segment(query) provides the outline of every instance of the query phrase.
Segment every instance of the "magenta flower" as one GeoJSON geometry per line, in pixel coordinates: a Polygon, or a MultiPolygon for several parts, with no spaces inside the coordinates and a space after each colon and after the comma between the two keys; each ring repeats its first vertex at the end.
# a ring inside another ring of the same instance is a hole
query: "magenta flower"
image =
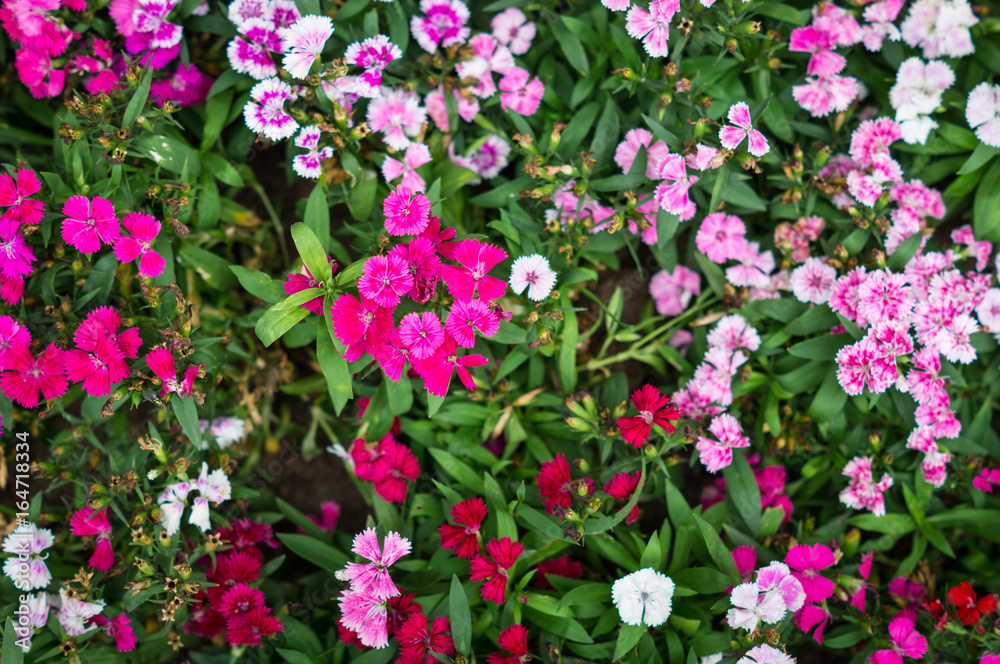
{"type": "MultiPolygon", "coordinates": [[[[285,295],[292,295],[301,291],[313,288],[323,288],[322,284],[314,278],[308,268],[303,265],[303,269],[305,273],[288,273],[286,282],[282,285],[285,295]]],[[[311,312],[318,315],[322,315],[324,296],[321,294],[316,297],[302,304],[302,306],[311,312]]],[[[332,272],[337,269],[336,263],[332,263],[332,272]]],[[[333,261],[328,257],[331,263],[333,261]]]]}
{"type": "Polygon", "coordinates": [[[477,331],[487,338],[492,337],[497,331],[499,327],[499,318],[484,301],[477,299],[471,300],[455,300],[446,320],[445,327],[449,335],[463,348],[472,348],[475,343],[475,335],[477,331]]]}
{"type": "Polygon", "coordinates": [[[535,24],[529,21],[521,10],[515,7],[511,7],[495,15],[491,21],[492,35],[502,44],[508,47],[511,53],[515,55],[522,55],[528,52],[537,31],[535,24]]]}
{"type": "Polygon", "coordinates": [[[412,355],[408,347],[403,343],[397,330],[391,329],[391,318],[390,323],[391,333],[386,341],[376,353],[375,358],[389,379],[398,383],[401,379],[403,368],[411,361],[412,355]]]}
{"type": "Polygon", "coordinates": [[[110,305],[91,311],[77,329],[73,339],[77,347],[66,352],[64,357],[67,375],[72,382],[82,382],[84,391],[91,396],[106,396],[110,393],[112,384],[124,380],[132,374],[125,360],[127,358],[136,359],[141,342],[137,326],[118,332],[122,319],[110,305]]]}
{"type": "Polygon", "coordinates": [[[66,201],[62,211],[66,217],[62,225],[62,238],[82,253],[90,254],[100,249],[103,243],[110,245],[120,236],[120,230],[113,206],[109,200],[99,197],[89,199],[84,196],[73,196],[66,201]]]}
{"type": "Polygon", "coordinates": [[[364,97],[372,98],[379,95],[382,81],[382,72],[389,63],[400,58],[402,53],[398,46],[392,43],[388,37],[380,34],[369,38],[361,42],[355,42],[349,45],[345,53],[346,64],[357,66],[366,70],[357,76],[356,93],[364,97]]]}
{"type": "Polygon", "coordinates": [[[507,258],[506,251],[493,245],[484,244],[474,239],[467,239],[457,244],[453,255],[459,266],[442,265],[441,273],[450,293],[458,300],[472,300],[478,291],[480,299],[488,301],[500,298],[506,290],[506,281],[487,275],[488,271],[507,258]]]}
{"type": "Polygon", "coordinates": [[[27,169],[19,169],[16,175],[16,180],[7,173],[0,174],[0,207],[10,208],[3,213],[5,221],[2,225],[6,226],[9,221],[32,225],[40,222],[44,214],[44,203],[27,197],[39,192],[41,188],[37,175],[32,171],[27,169]]]}
{"type": "Polygon", "coordinates": [[[123,263],[131,262],[140,257],[139,271],[143,276],[154,278],[163,273],[166,263],[162,256],[152,249],[161,226],[150,214],[134,212],[125,216],[122,222],[126,231],[132,236],[122,235],[115,241],[114,252],[117,259],[123,263]]]}
{"type": "Polygon", "coordinates": [[[480,354],[459,356],[457,342],[447,335],[445,341],[434,355],[423,360],[413,360],[413,367],[424,380],[425,386],[429,393],[438,396],[446,396],[452,375],[457,371],[459,377],[464,386],[470,391],[475,390],[476,385],[468,368],[487,365],[489,360],[480,354]]]}
{"type": "Polygon", "coordinates": [[[8,224],[0,224],[0,275],[7,279],[17,279],[32,273],[33,269],[32,263],[37,260],[21,233],[18,225],[8,224]]]}
{"type": "Polygon", "coordinates": [[[395,307],[401,299],[414,285],[413,277],[404,261],[397,256],[374,256],[368,259],[363,267],[362,274],[358,282],[359,293],[364,297],[373,300],[381,307],[395,307]]]}
{"type": "Polygon", "coordinates": [[[669,54],[668,43],[670,21],[680,8],[680,0],[651,0],[648,11],[636,5],[629,9],[626,20],[626,30],[631,37],[643,40],[643,46],[649,55],[655,57],[664,57],[669,54]]]}
{"type": "Polygon", "coordinates": [[[381,94],[369,103],[366,116],[369,127],[373,132],[383,132],[385,143],[394,150],[403,150],[411,143],[410,139],[418,136],[427,116],[426,110],[420,106],[420,99],[415,92],[395,88],[383,87],[381,94]]]}
{"type": "Polygon", "coordinates": [[[728,414],[723,414],[713,419],[709,427],[709,432],[713,434],[718,440],[700,437],[696,445],[700,460],[709,472],[715,473],[731,464],[733,456],[732,452],[733,448],[744,448],[750,445],[749,438],[742,435],[742,430],[736,418],[728,414]]]}
{"type": "Polygon", "coordinates": [[[420,7],[425,16],[413,16],[410,25],[412,35],[421,47],[429,53],[433,53],[440,47],[446,48],[451,46],[463,44],[469,38],[470,30],[466,25],[470,16],[469,8],[460,0],[421,0],[420,7]]]}
{"type": "Polygon", "coordinates": [[[276,77],[272,77],[258,83],[251,90],[251,100],[247,102],[244,108],[244,116],[247,127],[253,132],[262,134],[267,138],[273,141],[286,139],[290,137],[298,130],[299,126],[292,116],[285,111],[283,106],[284,102],[292,97],[292,89],[290,85],[276,77]]]}
{"type": "Polygon", "coordinates": [[[835,564],[836,560],[832,551],[828,546],[821,544],[810,545],[798,544],[790,549],[785,558],[785,563],[793,570],[792,574],[799,580],[806,595],[806,602],[817,603],[826,600],[833,592],[835,585],[833,581],[821,575],[820,571],[835,564]]]}
{"type": "Polygon", "coordinates": [[[813,76],[832,76],[840,73],[846,65],[846,58],[830,49],[834,47],[830,34],[826,31],[813,26],[807,26],[794,29],[791,33],[788,50],[794,52],[807,52],[812,54],[807,67],[807,74],[813,76]]]}
{"type": "Polygon", "coordinates": [[[909,294],[911,289],[904,275],[879,270],[868,274],[866,280],[858,286],[858,311],[870,323],[875,323],[907,320],[911,313],[913,306],[913,302],[909,294]]]}
{"type": "Polygon", "coordinates": [[[26,408],[34,408],[38,405],[40,393],[47,400],[57,398],[66,392],[68,384],[65,374],[64,351],[52,343],[35,358],[31,353],[27,345],[15,345],[8,348],[4,360],[4,370],[0,375],[0,390],[6,396],[26,408]]]}
{"type": "Polygon", "coordinates": [[[167,80],[154,82],[151,87],[150,96],[162,106],[169,100],[177,108],[204,103],[214,82],[212,77],[199,71],[194,64],[187,65],[179,63],[175,73],[167,80]]]}
{"type": "Polygon", "coordinates": [[[716,263],[722,264],[729,260],[743,256],[746,250],[746,228],[744,222],[738,217],[720,212],[716,212],[704,217],[695,238],[697,248],[711,260],[716,263]]]}
{"type": "Polygon", "coordinates": [[[624,174],[629,172],[640,148],[646,147],[646,178],[657,179],[660,162],[669,154],[669,147],[662,141],[653,142],[653,134],[646,129],[636,128],[626,133],[625,137],[617,146],[614,158],[616,163],[621,169],[624,174]]]}
{"type": "Polygon", "coordinates": [[[679,154],[668,154],[660,161],[658,177],[663,180],[657,187],[655,193],[655,199],[658,205],[666,211],[679,216],[681,221],[686,221],[692,218],[696,211],[696,206],[689,196],[690,187],[699,180],[697,176],[687,174],[685,159],[679,154]]]}
{"type": "Polygon", "coordinates": [[[123,613],[110,620],[104,616],[99,614],[91,618],[91,623],[101,627],[115,641],[116,647],[119,652],[129,652],[135,649],[136,643],[136,637],[128,616],[123,613]]]}
{"type": "Polygon", "coordinates": [[[927,651],[927,640],[916,629],[914,619],[908,616],[900,615],[890,622],[888,629],[892,647],[888,649],[879,650],[868,657],[873,664],[902,664],[904,656],[916,659],[921,659],[927,651]]]}
{"type": "Polygon", "coordinates": [[[193,384],[201,365],[193,365],[186,370],[182,379],[178,380],[176,367],[174,358],[170,350],[163,348],[150,350],[145,358],[148,367],[162,382],[161,397],[175,391],[180,397],[189,397],[193,389],[193,384]]]}
{"type": "Polygon", "coordinates": [[[0,317],[0,370],[6,368],[6,357],[10,349],[15,346],[29,346],[31,342],[31,337],[27,327],[19,323],[11,317],[5,315],[0,317]]]}
{"type": "Polygon", "coordinates": [[[385,226],[388,233],[398,236],[420,234],[429,225],[431,203],[424,194],[418,193],[411,195],[411,191],[408,187],[401,185],[396,188],[385,200],[383,204],[383,212],[385,216],[385,226]]]}
{"type": "Polygon", "coordinates": [[[701,290],[700,276],[695,272],[682,265],[677,265],[673,271],[662,270],[655,274],[650,281],[649,290],[656,303],[657,312],[661,315],[668,316],[676,316],[682,313],[687,307],[692,297],[700,294],[701,290]]]}
{"type": "Polygon", "coordinates": [[[730,107],[727,118],[736,126],[728,125],[721,128],[719,134],[722,146],[734,151],[744,139],[748,139],[748,150],[750,154],[758,158],[764,156],[769,150],[768,142],[761,132],[752,128],[751,118],[748,105],[744,102],[739,102],[730,107]]]}
{"type": "Polygon", "coordinates": [[[343,358],[350,362],[357,360],[366,352],[374,358],[393,330],[392,309],[380,307],[377,303],[362,296],[360,301],[352,295],[344,294],[337,299],[332,308],[331,315],[335,336],[347,347],[343,358]]]}
{"type": "Polygon", "coordinates": [[[79,536],[96,536],[95,550],[87,564],[93,569],[106,572],[110,570],[114,562],[114,556],[111,543],[112,533],[112,527],[105,509],[97,511],[89,507],[84,507],[74,513],[70,526],[73,534],[79,536]]]}
{"type": "Polygon", "coordinates": [[[300,177],[318,179],[322,173],[322,162],[333,156],[334,152],[333,148],[329,146],[320,147],[319,143],[322,131],[317,124],[300,130],[294,141],[295,146],[308,150],[305,154],[296,155],[293,159],[293,168],[300,177]]]}
{"type": "Polygon", "coordinates": [[[389,252],[389,256],[397,256],[405,262],[410,273],[413,277],[414,287],[405,295],[418,303],[426,303],[433,297],[437,283],[440,279],[441,262],[431,241],[423,237],[416,237],[406,244],[397,245],[389,252]]]}
{"type": "Polygon", "coordinates": [[[351,582],[351,591],[364,593],[376,599],[382,600],[401,594],[391,579],[387,568],[411,550],[411,545],[408,539],[392,531],[387,534],[380,548],[375,528],[370,528],[355,536],[352,551],[372,562],[364,564],[349,563],[343,573],[343,577],[351,582]]]}
{"type": "Polygon", "coordinates": [[[514,67],[500,80],[499,84],[501,103],[501,107],[504,111],[509,109],[521,115],[531,115],[535,113],[539,106],[545,90],[544,85],[537,76],[529,81],[530,75],[527,71],[519,67],[514,67]]]}
{"type": "Polygon", "coordinates": [[[399,326],[399,339],[409,351],[410,355],[417,359],[425,359],[433,355],[445,340],[445,330],[436,314],[432,312],[419,313],[415,312],[404,315],[399,326]]]}

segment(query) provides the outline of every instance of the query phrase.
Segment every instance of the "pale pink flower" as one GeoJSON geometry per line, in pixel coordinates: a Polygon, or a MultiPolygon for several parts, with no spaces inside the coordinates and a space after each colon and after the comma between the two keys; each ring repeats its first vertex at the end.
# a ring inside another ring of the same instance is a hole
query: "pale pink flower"
{"type": "Polygon", "coordinates": [[[865,7],[864,18],[868,23],[862,27],[862,42],[869,51],[880,51],[884,40],[887,36],[891,41],[899,41],[902,35],[894,23],[906,0],[879,0],[865,7]]]}
{"type": "Polygon", "coordinates": [[[658,178],[658,167],[663,158],[669,153],[669,148],[661,141],[653,142],[653,134],[646,129],[636,128],[627,132],[624,139],[620,142],[616,150],[614,158],[616,163],[621,169],[624,174],[629,172],[640,148],[646,147],[646,163],[645,174],[647,178],[654,179],[658,178]]]}
{"type": "Polygon", "coordinates": [[[992,147],[1000,148],[1000,85],[992,85],[983,81],[969,92],[965,114],[970,127],[974,129],[979,140],[992,147]]]}
{"type": "Polygon", "coordinates": [[[837,278],[836,269],[817,258],[808,258],[802,265],[793,270],[790,276],[790,284],[794,295],[801,302],[817,304],[823,304],[829,300],[833,289],[833,285],[837,278]]]}
{"type": "Polygon", "coordinates": [[[696,152],[685,155],[685,159],[688,166],[692,169],[702,171],[717,168],[721,165],[720,151],[716,148],[700,143],[696,147],[696,152]]]}
{"type": "Polygon", "coordinates": [[[859,42],[861,38],[861,29],[853,15],[832,2],[821,5],[814,5],[812,10],[813,18],[813,24],[816,28],[829,34],[832,42],[835,46],[849,47],[859,42]]]}
{"type": "Polygon", "coordinates": [[[947,478],[947,465],[951,459],[951,455],[946,452],[940,451],[934,451],[926,454],[924,459],[921,464],[921,471],[925,480],[932,486],[939,488],[943,486],[947,478]]]}
{"type": "Polygon", "coordinates": [[[883,516],[885,512],[883,493],[893,485],[893,479],[886,473],[876,483],[874,479],[872,466],[873,460],[869,457],[862,457],[856,456],[846,464],[842,473],[850,479],[849,485],[840,494],[840,500],[846,506],[853,509],[866,509],[870,511],[876,516],[883,516]]]}
{"type": "Polygon", "coordinates": [[[669,54],[668,43],[670,21],[680,8],[679,0],[651,0],[648,10],[642,8],[636,5],[629,9],[626,20],[626,31],[633,38],[643,40],[643,46],[649,55],[655,57],[664,57],[669,54]]]}
{"type": "Polygon", "coordinates": [[[1000,289],[996,288],[990,288],[986,293],[982,301],[975,310],[979,321],[991,334],[1000,334],[1000,289]]]}
{"type": "Polygon", "coordinates": [[[426,189],[426,184],[424,180],[415,170],[431,162],[430,149],[424,143],[411,143],[406,149],[402,161],[388,155],[382,163],[382,173],[387,183],[401,177],[400,185],[414,192],[423,193],[426,189]]]}
{"type": "Polygon", "coordinates": [[[969,247],[970,252],[976,259],[976,270],[981,272],[986,266],[990,255],[992,251],[992,244],[988,241],[976,241],[972,225],[967,224],[953,230],[950,236],[953,242],[960,244],[964,244],[969,247]]]}
{"type": "Polygon", "coordinates": [[[971,55],[975,49],[969,29],[978,22],[967,0],[918,0],[910,5],[909,12],[900,27],[902,39],[910,46],[922,49],[924,58],[935,58],[943,56],[956,58],[971,55]]]}
{"type": "Polygon", "coordinates": [[[909,294],[911,289],[904,275],[879,270],[868,274],[866,280],[858,288],[859,301],[858,306],[859,313],[870,323],[908,320],[913,308],[913,301],[909,294]]]}
{"type": "Polygon", "coordinates": [[[631,5],[631,0],[600,0],[603,6],[612,11],[627,11],[631,5]]]}
{"type": "Polygon", "coordinates": [[[707,342],[710,347],[720,347],[730,352],[735,352],[740,349],[745,349],[752,352],[760,348],[761,340],[756,330],[739,314],[731,314],[720,319],[714,328],[708,333],[707,342]]]}
{"type": "MultiPolygon", "coordinates": [[[[443,84],[427,93],[424,100],[427,113],[441,131],[446,132],[450,131],[445,93],[443,84]]],[[[478,114],[480,110],[480,102],[475,97],[467,98],[456,88],[451,93],[455,101],[458,117],[467,122],[471,122],[478,114]]],[[[449,141],[449,150],[453,149],[454,143],[449,141]]]]}
{"type": "Polygon", "coordinates": [[[696,211],[696,206],[689,196],[690,187],[700,178],[686,173],[686,163],[683,157],[677,154],[668,154],[660,161],[658,176],[663,181],[656,187],[655,198],[658,205],[666,211],[679,216],[681,221],[686,221],[692,218],[696,211]]]}
{"type": "Polygon", "coordinates": [[[392,43],[388,37],[380,34],[369,38],[361,42],[355,42],[349,45],[345,53],[345,60],[347,64],[357,66],[366,70],[357,76],[354,92],[364,97],[372,98],[380,94],[382,78],[382,72],[389,63],[400,58],[402,53],[398,46],[392,43]]]}
{"type": "Polygon", "coordinates": [[[916,106],[918,114],[931,114],[941,102],[941,94],[955,82],[955,74],[946,62],[939,60],[924,61],[917,57],[909,57],[899,67],[894,85],[889,92],[890,103],[895,110],[907,106],[916,106]]]}
{"type": "Polygon", "coordinates": [[[795,659],[790,656],[781,650],[767,644],[762,644],[749,649],[742,658],[738,660],[736,664],[795,664],[795,659]]]}
{"type": "Polygon", "coordinates": [[[420,99],[416,93],[398,88],[383,87],[381,94],[370,102],[367,111],[367,121],[370,129],[374,132],[382,131],[385,143],[395,150],[403,150],[411,143],[410,138],[416,137],[420,133],[421,127],[426,120],[426,111],[420,104],[420,99]]]}
{"type": "Polygon", "coordinates": [[[728,125],[721,128],[719,134],[721,145],[727,149],[735,150],[746,137],[748,141],[748,150],[750,154],[758,158],[764,156],[769,150],[768,142],[761,132],[752,128],[751,118],[748,105],[744,102],[738,102],[730,107],[727,118],[736,126],[728,125]]]}
{"type": "Polygon", "coordinates": [[[275,141],[289,138],[298,130],[299,126],[292,116],[285,111],[283,106],[285,101],[292,98],[292,89],[290,85],[282,81],[278,77],[273,77],[256,84],[251,90],[251,100],[247,102],[244,108],[244,118],[249,129],[254,132],[262,134],[269,139],[275,141]]]}
{"type": "Polygon", "coordinates": [[[785,615],[787,611],[784,601],[778,595],[760,592],[757,583],[743,583],[733,588],[730,599],[733,606],[727,613],[727,620],[731,628],[735,629],[739,628],[753,633],[760,623],[774,624],[780,621],[785,615]]]}
{"type": "Polygon", "coordinates": [[[979,327],[975,319],[967,314],[959,314],[952,320],[951,324],[944,328],[936,337],[935,344],[940,353],[950,361],[964,364],[968,364],[976,359],[977,353],[970,340],[972,334],[979,331],[979,327]]]}
{"type": "Polygon", "coordinates": [[[733,456],[732,449],[750,447],[749,438],[742,435],[742,430],[736,418],[728,414],[723,414],[713,419],[709,427],[709,432],[719,440],[703,437],[699,437],[696,447],[700,456],[700,460],[709,472],[715,473],[731,464],[733,456]]]}
{"type": "Polygon", "coordinates": [[[731,259],[735,259],[744,255],[746,248],[746,228],[744,222],[738,217],[720,212],[716,212],[706,216],[702,222],[696,235],[696,244],[699,250],[715,263],[722,264],[731,259]]]}
{"type": "Polygon", "coordinates": [[[238,28],[251,19],[258,18],[266,20],[270,20],[269,11],[271,3],[270,0],[234,0],[228,5],[227,13],[229,20],[235,24],[238,28]]]}
{"type": "Polygon", "coordinates": [[[473,54],[470,59],[461,61],[456,64],[456,71],[461,79],[475,79],[476,83],[469,86],[469,91],[476,96],[484,99],[492,96],[496,91],[496,86],[493,79],[493,73],[504,75],[515,68],[514,58],[509,49],[490,34],[481,33],[474,36],[469,42],[473,54]]]}
{"type": "Polygon", "coordinates": [[[375,528],[369,528],[356,536],[351,551],[372,562],[363,564],[351,563],[338,575],[351,582],[351,591],[365,593],[376,600],[382,600],[401,594],[389,576],[388,567],[411,551],[411,544],[408,539],[393,531],[388,532],[380,548],[375,528]]]}
{"type": "Polygon", "coordinates": [[[322,172],[322,162],[333,156],[333,148],[329,146],[319,147],[319,142],[322,131],[316,124],[302,129],[295,139],[294,144],[309,151],[304,154],[295,155],[292,165],[296,173],[302,177],[315,179],[319,178],[322,172]]]}
{"type": "Polygon", "coordinates": [[[881,117],[876,119],[863,121],[852,134],[849,154],[862,168],[871,166],[875,163],[873,158],[878,154],[888,154],[890,145],[901,138],[902,132],[898,123],[887,117],[881,117]]]}
{"type": "Polygon", "coordinates": [[[846,110],[858,95],[859,85],[857,79],[849,76],[832,75],[826,76],[807,77],[806,83],[793,86],[792,95],[796,102],[814,117],[823,117],[832,113],[838,113],[846,110]]]}
{"type": "Polygon", "coordinates": [[[737,264],[726,269],[726,278],[731,284],[738,287],[766,287],[769,283],[769,276],[775,267],[775,260],[770,250],[760,251],[760,245],[756,242],[746,242],[741,255],[735,257],[737,264]]]}
{"type": "Polygon", "coordinates": [[[447,47],[463,44],[469,38],[470,30],[466,25],[470,15],[468,7],[460,0],[421,0],[420,7],[425,16],[413,16],[410,23],[411,33],[420,46],[429,53],[433,53],[440,47],[447,47]]]}
{"type": "Polygon", "coordinates": [[[682,265],[677,265],[672,272],[665,269],[658,272],[652,277],[649,287],[650,294],[655,300],[658,313],[665,316],[676,316],[682,313],[687,307],[692,297],[700,294],[701,290],[700,276],[695,272],[682,265]]]}
{"type": "Polygon", "coordinates": [[[853,171],[846,177],[847,189],[858,201],[869,207],[873,207],[886,187],[887,183],[896,182],[902,180],[902,167],[885,152],[874,154],[871,160],[870,174],[860,171],[853,171]]]}
{"type": "Polygon", "coordinates": [[[488,180],[497,176],[508,165],[508,157],[511,151],[511,146],[507,141],[497,134],[490,134],[477,149],[473,149],[464,156],[457,156],[454,151],[454,142],[449,143],[449,158],[454,164],[468,169],[478,174],[479,178],[469,182],[470,186],[478,184],[484,179],[488,180]]]}
{"type": "Polygon", "coordinates": [[[805,604],[806,594],[802,584],[785,563],[775,561],[757,571],[756,582],[760,590],[780,597],[789,612],[796,612],[805,604]]]}
{"type": "Polygon", "coordinates": [[[530,80],[530,73],[519,67],[514,67],[500,80],[499,84],[501,103],[501,108],[505,110],[509,109],[522,115],[533,115],[538,108],[545,90],[544,85],[537,76],[530,80]]]}
{"type": "Polygon", "coordinates": [[[511,7],[495,15],[491,21],[493,36],[502,44],[508,47],[513,55],[523,55],[527,53],[536,34],[536,27],[534,23],[527,20],[523,12],[515,7],[511,7]]]}
{"type": "Polygon", "coordinates": [[[538,254],[534,254],[526,256],[522,256],[515,260],[511,268],[511,275],[509,281],[512,290],[516,295],[527,289],[527,297],[532,300],[538,302],[549,296],[556,282],[556,273],[551,269],[548,259],[538,254]]]}

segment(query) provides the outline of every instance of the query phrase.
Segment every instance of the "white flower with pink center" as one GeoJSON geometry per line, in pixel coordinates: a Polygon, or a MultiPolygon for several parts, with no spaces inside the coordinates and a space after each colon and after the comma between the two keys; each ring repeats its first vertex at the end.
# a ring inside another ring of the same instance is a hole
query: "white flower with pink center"
{"type": "Polygon", "coordinates": [[[548,259],[538,254],[520,257],[513,262],[509,283],[513,292],[519,294],[527,288],[527,297],[534,301],[540,301],[549,296],[556,282],[556,273],[551,269],[548,259]]]}
{"type": "Polygon", "coordinates": [[[367,122],[373,132],[383,131],[385,143],[395,150],[403,150],[410,145],[410,139],[418,135],[427,116],[425,109],[421,107],[417,93],[383,86],[381,95],[373,99],[369,104],[367,111],[367,122]]]}
{"type": "Polygon", "coordinates": [[[801,302],[817,304],[823,304],[829,300],[833,289],[833,285],[837,278],[836,269],[817,258],[809,258],[791,273],[790,280],[793,294],[801,302]]]}
{"type": "Polygon", "coordinates": [[[969,94],[965,114],[970,127],[974,129],[979,140],[990,147],[1000,147],[1000,85],[994,85],[984,82],[976,86],[969,94]]]}
{"type": "Polygon", "coordinates": [[[293,25],[284,29],[282,33],[285,49],[283,64],[284,68],[295,78],[306,79],[312,66],[319,58],[326,43],[335,31],[332,21],[329,17],[316,15],[307,15],[297,20],[293,25]]]}
{"type": "Polygon", "coordinates": [[[838,113],[846,110],[858,95],[859,91],[859,85],[857,79],[847,76],[832,75],[824,76],[807,77],[806,83],[792,87],[792,95],[796,102],[814,117],[824,117],[832,113],[838,113]]]}
{"type": "Polygon", "coordinates": [[[295,146],[308,150],[305,154],[296,155],[293,159],[293,170],[302,177],[314,179],[319,178],[322,172],[322,162],[333,156],[333,150],[331,146],[318,147],[322,131],[318,126],[310,126],[302,129],[294,141],[295,146]]]}
{"type": "Polygon", "coordinates": [[[497,90],[493,77],[493,73],[505,75],[516,67],[512,53],[507,47],[500,44],[496,38],[489,34],[482,33],[473,37],[469,43],[473,50],[473,58],[457,63],[456,70],[461,79],[475,79],[476,83],[470,86],[469,90],[476,96],[484,99],[492,96],[497,90]]]}
{"type": "Polygon", "coordinates": [[[750,154],[758,158],[764,156],[769,150],[768,142],[760,131],[753,129],[748,105],[744,102],[739,102],[730,107],[727,117],[732,124],[721,128],[719,134],[721,145],[727,149],[734,150],[741,144],[744,139],[748,139],[748,150],[750,154]]]}
{"type": "Polygon", "coordinates": [[[231,65],[235,71],[249,75],[258,80],[263,80],[277,75],[277,68],[274,63],[272,53],[282,53],[283,44],[280,34],[269,20],[262,18],[249,18],[239,26],[239,35],[230,42],[227,48],[227,55],[231,65]]]}
{"type": "Polygon", "coordinates": [[[275,77],[263,81],[255,85],[251,90],[251,101],[248,101],[244,109],[244,115],[247,126],[254,132],[262,134],[269,139],[275,141],[289,138],[298,130],[299,126],[292,116],[285,111],[283,106],[285,101],[293,97],[292,89],[290,85],[275,77]]]}
{"type": "Polygon", "coordinates": [[[469,38],[470,30],[466,25],[470,16],[469,8],[460,0],[421,0],[420,8],[425,16],[413,16],[410,24],[411,32],[420,46],[429,53],[433,53],[440,47],[446,48],[451,46],[463,44],[469,38]]]}
{"type": "Polygon", "coordinates": [[[649,5],[648,10],[634,5],[628,12],[626,19],[626,29],[628,34],[635,39],[642,39],[644,48],[651,57],[664,57],[669,54],[668,43],[670,21],[680,8],[679,0],[652,0],[649,5]]]}
{"type": "Polygon", "coordinates": [[[392,43],[388,37],[380,34],[349,45],[345,53],[345,59],[348,64],[366,69],[356,77],[356,83],[355,92],[363,97],[372,98],[379,95],[382,81],[382,72],[389,63],[400,58],[402,53],[398,46],[392,43]]]}
{"type": "Polygon", "coordinates": [[[528,52],[537,31],[535,24],[527,20],[523,12],[514,6],[495,15],[491,22],[493,36],[502,44],[508,47],[511,53],[515,55],[522,55],[528,52]]]}
{"type": "Polygon", "coordinates": [[[183,29],[178,25],[169,22],[165,19],[177,5],[179,0],[140,0],[133,11],[132,22],[137,32],[149,34],[150,46],[154,48],[170,48],[179,43],[182,37],[183,29]]]}

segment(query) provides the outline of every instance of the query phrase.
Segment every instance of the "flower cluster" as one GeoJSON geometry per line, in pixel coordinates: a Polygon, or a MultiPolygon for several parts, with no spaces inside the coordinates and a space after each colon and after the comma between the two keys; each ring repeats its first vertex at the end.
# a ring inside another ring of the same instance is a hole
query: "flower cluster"
{"type": "Polygon", "coordinates": [[[352,551],[370,562],[366,563],[349,563],[347,567],[336,574],[339,579],[350,582],[350,587],[342,592],[339,601],[342,616],[338,622],[342,629],[355,633],[361,644],[371,648],[384,648],[388,643],[388,618],[387,607],[388,601],[402,594],[390,577],[388,567],[412,550],[410,541],[395,532],[389,532],[380,547],[376,531],[370,528],[355,536],[352,551]]]}

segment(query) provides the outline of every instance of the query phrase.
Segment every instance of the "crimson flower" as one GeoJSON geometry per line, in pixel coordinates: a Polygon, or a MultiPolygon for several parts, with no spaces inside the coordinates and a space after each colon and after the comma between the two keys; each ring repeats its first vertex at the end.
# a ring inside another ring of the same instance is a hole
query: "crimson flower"
{"type": "Polygon", "coordinates": [[[990,615],[997,607],[997,600],[995,595],[989,594],[977,600],[977,596],[968,582],[964,582],[953,588],[948,592],[948,599],[955,607],[959,620],[966,626],[970,626],[980,621],[981,618],[990,615]]]}
{"type": "Polygon", "coordinates": [[[492,653],[487,656],[487,664],[523,664],[531,659],[528,655],[527,638],[527,630],[522,624],[514,624],[501,632],[498,638],[498,646],[506,653],[492,653]]]}
{"type": "Polygon", "coordinates": [[[925,599],[921,602],[921,606],[929,612],[935,620],[935,629],[940,630],[947,624],[948,618],[947,611],[940,599],[935,599],[931,601],[925,599]]]}
{"type": "MultiPolygon", "coordinates": [[[[620,473],[616,475],[608,482],[603,487],[606,492],[615,499],[628,501],[636,491],[638,487],[641,471],[637,471],[633,473],[620,473]]],[[[639,506],[635,505],[626,518],[626,525],[630,525],[639,518],[639,506]]],[[[618,511],[625,508],[623,505],[618,511]]]]}
{"type": "Polygon", "coordinates": [[[486,544],[486,549],[489,556],[478,555],[472,560],[470,577],[472,581],[486,580],[481,589],[481,595],[483,599],[499,604],[504,602],[507,581],[510,570],[523,550],[523,546],[518,542],[506,537],[495,539],[486,544]]]}
{"type": "Polygon", "coordinates": [[[271,614],[269,608],[264,607],[251,610],[245,614],[234,616],[227,620],[226,629],[226,637],[230,646],[244,645],[257,646],[261,645],[263,636],[269,636],[283,631],[283,624],[271,614]]]}
{"type": "Polygon", "coordinates": [[[456,553],[460,558],[472,559],[480,552],[479,537],[481,524],[487,515],[487,508],[482,499],[477,497],[457,503],[451,510],[451,517],[458,525],[443,524],[439,527],[442,547],[456,553]]]}
{"type": "Polygon", "coordinates": [[[400,642],[400,653],[396,664],[434,664],[437,660],[432,653],[437,653],[448,656],[454,652],[454,645],[452,637],[444,633],[450,629],[450,623],[447,617],[436,617],[428,629],[428,619],[423,613],[417,612],[409,616],[396,632],[395,636],[400,642]]]}
{"type": "Polygon", "coordinates": [[[421,606],[414,601],[417,596],[413,593],[409,593],[396,596],[388,599],[386,607],[387,615],[387,631],[391,637],[402,625],[410,615],[421,611],[421,606]]]}
{"type": "Polygon", "coordinates": [[[636,416],[622,417],[617,420],[623,438],[637,449],[641,448],[649,439],[654,424],[659,426],[669,433],[677,430],[670,422],[680,420],[680,413],[670,402],[670,398],[665,395],[661,396],[659,390],[652,386],[647,384],[635,391],[630,399],[640,413],[636,416]]]}
{"type": "Polygon", "coordinates": [[[593,480],[586,478],[575,482],[571,480],[570,468],[563,454],[557,454],[553,460],[541,464],[538,479],[539,490],[548,514],[554,514],[561,513],[571,507],[573,494],[579,486],[586,486],[586,496],[593,492],[593,480]]]}

